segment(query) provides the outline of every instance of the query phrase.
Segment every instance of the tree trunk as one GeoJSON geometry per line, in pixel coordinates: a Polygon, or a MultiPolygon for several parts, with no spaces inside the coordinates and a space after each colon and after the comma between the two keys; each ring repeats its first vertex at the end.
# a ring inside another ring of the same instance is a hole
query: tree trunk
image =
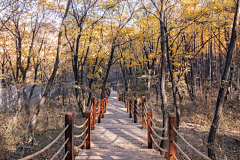
{"type": "Polygon", "coordinates": [[[224,71],[222,77],[221,86],[219,90],[215,113],[214,117],[209,134],[208,139],[208,156],[212,159],[216,159],[216,157],[214,151],[214,143],[216,135],[222,113],[222,110],[224,102],[224,96],[226,92],[228,83],[227,82],[229,78],[231,61],[232,61],[232,56],[233,52],[237,37],[237,30],[239,23],[240,9],[240,5],[239,0],[237,0],[236,7],[236,9],[234,19],[232,30],[231,40],[229,45],[228,48],[227,54],[224,71]]]}
{"type": "Polygon", "coordinates": [[[36,127],[37,118],[41,108],[43,106],[49,92],[54,79],[56,75],[58,69],[58,65],[60,60],[61,51],[61,39],[64,26],[65,20],[67,16],[71,1],[72,0],[68,0],[67,5],[64,16],[62,20],[62,21],[58,37],[58,43],[57,48],[56,59],[54,64],[54,68],[50,78],[48,81],[45,92],[44,93],[41,99],[34,112],[32,118],[31,116],[31,121],[29,127],[30,136],[29,141],[31,141],[33,146],[34,140],[34,134],[36,127]]]}
{"type": "MultiPolygon", "coordinates": [[[[168,106],[167,99],[167,95],[165,85],[166,87],[166,60],[167,56],[166,49],[166,41],[165,24],[165,8],[166,0],[162,0],[161,3],[161,11],[160,23],[161,41],[161,51],[162,55],[161,60],[161,66],[160,89],[160,93],[162,101],[161,108],[163,115],[163,129],[166,125],[167,127],[167,110],[168,106]]],[[[160,147],[165,148],[167,147],[167,141],[161,141],[160,147]]],[[[162,136],[165,137],[168,135],[167,130],[166,130],[162,132],[162,136]]]]}
{"type": "Polygon", "coordinates": [[[168,40],[168,36],[167,35],[166,40],[167,52],[167,56],[168,68],[170,72],[170,74],[172,85],[172,89],[174,101],[175,109],[176,109],[177,125],[177,129],[179,128],[180,120],[180,110],[178,105],[177,102],[176,90],[174,78],[172,70],[172,64],[170,59],[169,50],[168,40]]]}
{"type": "Polygon", "coordinates": [[[106,75],[105,75],[101,89],[102,90],[101,93],[101,98],[102,100],[105,96],[105,89],[108,77],[112,63],[115,49],[115,46],[116,36],[113,40],[112,45],[110,57],[108,62],[107,67],[106,75]]]}

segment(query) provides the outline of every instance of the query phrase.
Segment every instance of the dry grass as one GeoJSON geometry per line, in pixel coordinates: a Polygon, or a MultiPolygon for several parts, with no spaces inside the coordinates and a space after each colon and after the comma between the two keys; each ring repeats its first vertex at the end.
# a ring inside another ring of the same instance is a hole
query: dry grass
{"type": "MultiPolygon", "coordinates": [[[[26,125],[24,123],[24,117],[25,113],[23,112],[19,115],[13,115],[10,111],[0,115],[0,126],[1,130],[0,141],[0,159],[18,159],[25,150],[23,156],[24,156],[34,153],[43,148],[57,137],[64,128],[64,115],[66,111],[74,111],[75,117],[75,123],[78,125],[82,124],[85,120],[80,113],[77,106],[74,104],[77,104],[73,95],[70,96],[70,104],[67,98],[67,102],[63,107],[61,98],[58,102],[57,95],[49,101],[45,107],[43,107],[40,113],[38,121],[37,129],[35,133],[35,142],[33,146],[27,143],[28,134],[26,125]]],[[[184,95],[184,99],[180,105],[181,113],[180,134],[193,146],[206,155],[207,155],[207,138],[214,114],[217,97],[218,89],[213,89],[211,98],[210,96],[206,97],[198,92],[194,102],[191,102],[188,98],[188,94],[184,95]]],[[[217,159],[222,160],[233,160],[240,159],[240,145],[234,138],[240,139],[240,109],[238,106],[239,101],[236,97],[237,93],[233,92],[232,99],[227,100],[224,106],[221,121],[217,135],[215,146],[217,159]]],[[[160,127],[162,126],[162,114],[160,106],[161,102],[156,102],[156,96],[152,91],[147,101],[149,108],[153,109],[153,118],[156,124],[160,127]]],[[[58,149],[64,142],[64,136],[47,151],[35,158],[36,159],[50,159],[58,149]]],[[[203,159],[198,156],[178,138],[178,142],[183,150],[192,159],[203,159]]],[[[140,88],[137,91],[130,88],[131,92],[127,94],[132,97],[132,99],[141,97],[141,95],[145,95],[147,93],[139,92],[140,88]]],[[[172,95],[170,91],[168,93],[169,107],[169,111],[174,110],[172,95]]],[[[74,141],[76,146],[80,145],[83,139],[78,139],[74,141]]],[[[82,150],[78,148],[75,148],[75,155],[82,150]]],[[[63,150],[57,159],[62,157],[64,153],[63,150]]],[[[179,159],[184,159],[182,155],[178,153],[179,159]]],[[[76,129],[75,134],[83,132],[76,129]]],[[[141,119],[139,117],[138,122],[141,123],[141,119]]],[[[156,132],[160,135],[161,135],[161,132],[156,132]]],[[[140,111],[138,116],[141,117],[140,111]]]]}
{"type": "MultiPolygon", "coordinates": [[[[207,155],[207,140],[210,128],[214,115],[216,102],[217,98],[218,88],[212,88],[212,95],[205,97],[205,94],[202,94],[198,91],[194,101],[195,102],[191,102],[186,92],[183,96],[183,101],[179,106],[181,111],[180,134],[193,146],[201,152],[207,155]]],[[[240,159],[240,142],[238,141],[240,138],[240,113],[239,100],[237,97],[238,93],[234,90],[232,93],[232,98],[228,98],[224,105],[221,121],[217,134],[215,145],[215,152],[217,160],[235,160],[240,159]]],[[[150,97],[147,101],[148,107],[153,110],[153,118],[156,124],[160,127],[162,126],[162,120],[161,101],[156,102],[156,95],[154,90],[152,90],[149,97],[150,97]]],[[[203,159],[196,154],[192,149],[186,146],[182,140],[178,138],[178,142],[183,150],[191,159],[196,160],[203,159]]],[[[168,102],[169,106],[168,111],[171,112],[175,110],[173,104],[173,100],[171,91],[168,91],[168,102]]],[[[139,88],[135,90],[133,86],[131,91],[135,93],[127,93],[130,95],[136,95],[132,98],[142,97],[141,96],[143,92],[138,92],[139,88]]],[[[178,152],[179,159],[185,159],[182,155],[178,152]]],[[[163,134],[160,132],[156,132],[160,135],[163,134]]],[[[160,144],[160,141],[157,142],[160,144]]]]}
{"type": "MultiPolygon", "coordinates": [[[[47,101],[47,104],[40,111],[37,123],[37,127],[35,133],[35,141],[33,146],[30,145],[27,140],[28,138],[28,132],[26,123],[24,118],[26,115],[24,111],[19,114],[14,114],[4,113],[0,114],[1,133],[0,138],[0,159],[18,159],[34,153],[38,151],[46,146],[56,138],[62,131],[65,127],[65,115],[66,111],[73,111],[75,124],[79,125],[83,123],[85,120],[80,113],[75,99],[73,95],[72,95],[66,99],[64,106],[61,97],[58,101],[58,96],[56,95],[47,101]],[[68,102],[70,97],[70,103],[68,102]]],[[[64,142],[64,136],[48,150],[33,159],[49,159],[57,152],[60,147],[64,142]]],[[[75,146],[80,145],[83,139],[75,139],[75,146]]],[[[64,155],[64,148],[59,156],[55,159],[61,159],[64,155]]],[[[81,133],[84,129],[79,130],[75,129],[75,134],[81,133]]],[[[79,152],[81,149],[76,148],[76,152],[79,152]]]]}

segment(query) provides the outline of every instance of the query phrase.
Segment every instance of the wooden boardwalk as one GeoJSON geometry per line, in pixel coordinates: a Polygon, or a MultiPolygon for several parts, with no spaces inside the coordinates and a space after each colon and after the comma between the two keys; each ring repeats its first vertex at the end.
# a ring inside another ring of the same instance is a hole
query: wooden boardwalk
{"type": "Polygon", "coordinates": [[[79,155],[75,157],[75,160],[86,159],[100,159],[104,160],[121,159],[127,159],[125,160],[134,159],[140,159],[144,160],[151,159],[166,160],[157,150],[153,149],[147,149],[147,128],[142,129],[141,124],[137,123],[133,123],[133,118],[129,118],[129,114],[127,112],[123,102],[118,101],[117,96],[117,92],[112,90],[111,95],[109,98],[108,103],[107,111],[104,115],[104,118],[101,118],[101,123],[96,123],[94,130],[91,130],[91,149],[88,150],[84,149],[79,155]]]}

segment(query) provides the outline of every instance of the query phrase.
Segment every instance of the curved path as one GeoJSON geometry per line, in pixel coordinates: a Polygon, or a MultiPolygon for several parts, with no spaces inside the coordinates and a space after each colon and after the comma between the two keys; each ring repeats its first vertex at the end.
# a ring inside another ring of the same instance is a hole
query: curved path
{"type": "Polygon", "coordinates": [[[133,123],[133,118],[129,118],[127,111],[123,102],[118,101],[117,96],[117,92],[112,90],[110,97],[109,96],[107,111],[104,115],[104,118],[101,118],[101,123],[96,123],[94,130],[91,130],[91,149],[87,150],[86,149],[82,150],[80,154],[74,158],[75,160],[86,159],[100,159],[104,160],[123,159],[129,160],[130,159],[140,159],[144,160],[151,159],[166,160],[157,150],[153,149],[147,149],[147,128],[142,129],[141,124],[137,123],[133,123]]]}

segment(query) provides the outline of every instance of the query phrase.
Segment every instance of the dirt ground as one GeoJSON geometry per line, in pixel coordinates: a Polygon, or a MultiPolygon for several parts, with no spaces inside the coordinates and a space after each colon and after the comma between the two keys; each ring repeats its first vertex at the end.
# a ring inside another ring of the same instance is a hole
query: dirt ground
{"type": "MultiPolygon", "coordinates": [[[[207,155],[207,140],[211,124],[213,119],[217,97],[214,95],[207,97],[207,103],[205,96],[198,93],[194,102],[192,102],[187,98],[184,99],[181,104],[178,104],[181,110],[181,114],[179,132],[191,145],[201,152],[207,155]]],[[[217,134],[215,145],[215,152],[217,160],[240,160],[240,113],[239,100],[234,96],[230,99],[229,97],[225,103],[221,120],[217,134]]],[[[158,127],[162,127],[162,119],[161,102],[156,102],[156,98],[155,95],[150,95],[147,101],[148,105],[148,108],[153,110],[153,119],[155,123],[158,127]]],[[[185,144],[181,138],[177,137],[177,142],[181,148],[192,160],[197,160],[204,159],[198,155],[198,154],[185,144]]],[[[170,113],[174,110],[173,105],[173,100],[171,96],[171,92],[169,92],[168,95],[169,104],[168,108],[170,113]]],[[[185,159],[183,155],[178,151],[178,159],[185,159]]],[[[161,141],[156,137],[155,138],[159,145],[161,141]]],[[[235,91],[232,95],[237,95],[235,91]]],[[[156,131],[160,135],[163,133],[156,131]]],[[[183,95],[186,97],[188,95],[183,95]]],[[[141,118],[139,121],[141,122],[141,118]]]]}
{"type": "MultiPolygon", "coordinates": [[[[75,123],[78,125],[83,124],[85,120],[76,105],[76,101],[73,95],[66,98],[64,106],[61,97],[56,96],[49,101],[45,107],[41,109],[38,121],[37,129],[35,133],[35,142],[32,147],[27,141],[27,128],[25,123],[24,125],[24,112],[19,115],[8,113],[4,113],[0,114],[0,126],[1,130],[0,141],[0,159],[18,159],[34,153],[43,148],[51,142],[61,133],[64,128],[64,118],[66,111],[74,111],[75,115],[75,123]]],[[[179,105],[181,110],[181,116],[179,133],[193,146],[198,150],[206,155],[207,155],[207,141],[208,135],[214,114],[216,101],[217,98],[215,94],[207,97],[198,93],[193,103],[188,99],[188,95],[184,95],[185,97],[179,105]]],[[[217,134],[215,145],[215,152],[218,160],[240,160],[240,142],[238,141],[240,138],[240,112],[239,101],[236,97],[237,93],[233,93],[233,96],[226,101],[224,107],[220,125],[217,134]]],[[[153,110],[153,119],[156,125],[160,127],[162,126],[162,113],[160,105],[162,101],[156,102],[156,95],[152,93],[147,101],[148,107],[153,110]]],[[[48,150],[35,158],[35,159],[42,160],[51,158],[58,150],[60,146],[64,143],[64,136],[48,150]]],[[[182,149],[191,159],[195,160],[202,159],[178,137],[177,142],[182,149]]],[[[169,106],[169,111],[174,111],[172,96],[170,91],[168,92],[169,106]]],[[[140,101],[140,96],[147,93],[139,93],[135,92],[132,95],[132,99],[136,98],[140,101]]],[[[75,139],[75,146],[80,145],[83,139],[75,139]]],[[[85,129],[79,130],[75,129],[75,134],[79,134],[85,129]]],[[[178,153],[178,159],[185,159],[182,154],[178,153]]],[[[62,151],[57,159],[64,157],[64,151],[62,151]]],[[[75,154],[81,151],[81,148],[75,148],[75,154]]],[[[158,144],[160,144],[160,140],[155,137],[158,144]]],[[[142,119],[137,119],[140,124],[142,119]]],[[[217,90],[213,90],[213,93],[217,93],[217,90]]],[[[161,135],[161,132],[155,131],[160,135],[161,135]]],[[[141,113],[139,112],[139,117],[141,117],[141,113]]],[[[139,105],[139,111],[141,110],[139,105]]]]}
{"type": "MultiPolygon", "coordinates": [[[[23,112],[19,115],[14,114],[10,113],[1,113],[0,116],[1,131],[0,142],[0,159],[7,160],[14,159],[18,159],[25,156],[30,155],[40,150],[46,146],[56,138],[62,131],[65,127],[65,113],[68,111],[74,111],[74,116],[75,124],[80,125],[84,123],[86,119],[81,114],[79,110],[75,99],[73,95],[68,97],[66,97],[64,106],[61,96],[56,95],[49,99],[46,104],[40,111],[37,123],[37,128],[35,134],[35,140],[33,146],[27,141],[28,134],[27,127],[24,120],[25,113],[23,112]]],[[[43,160],[50,159],[58,150],[65,140],[63,135],[60,139],[47,150],[38,156],[33,159],[39,160],[43,160]]],[[[82,143],[84,137],[82,138],[76,138],[74,142],[76,147],[82,143]]],[[[74,131],[77,136],[79,134],[86,129],[85,128],[81,129],[75,129],[74,131]]],[[[56,159],[62,159],[65,152],[63,148],[59,155],[56,159]]],[[[74,147],[76,154],[81,151],[81,148],[74,147]]]]}

